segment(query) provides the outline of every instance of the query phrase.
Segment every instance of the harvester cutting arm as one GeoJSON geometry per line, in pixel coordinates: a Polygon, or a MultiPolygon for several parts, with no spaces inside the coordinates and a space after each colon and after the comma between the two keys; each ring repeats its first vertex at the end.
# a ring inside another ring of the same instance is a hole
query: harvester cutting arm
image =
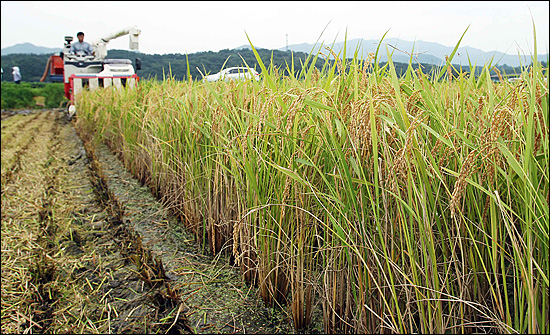
{"type": "Polygon", "coordinates": [[[129,50],[139,50],[139,37],[141,30],[137,26],[133,26],[121,30],[100,39],[92,43],[93,48],[95,49],[96,57],[101,59],[105,58],[107,54],[106,45],[111,40],[122,36],[129,35],[129,50]]]}

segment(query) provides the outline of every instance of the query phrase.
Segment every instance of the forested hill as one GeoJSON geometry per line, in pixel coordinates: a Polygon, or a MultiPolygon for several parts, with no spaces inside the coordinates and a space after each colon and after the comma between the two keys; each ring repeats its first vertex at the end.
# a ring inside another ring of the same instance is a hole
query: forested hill
{"type": "MultiPolygon", "coordinates": [[[[256,68],[258,72],[262,72],[251,49],[230,50],[225,49],[217,52],[200,52],[187,55],[183,54],[145,54],[122,50],[108,50],[108,58],[114,59],[119,58],[134,60],[139,57],[142,63],[142,69],[136,72],[143,79],[155,78],[161,80],[170,75],[177,80],[187,79],[187,64],[189,64],[189,72],[193,79],[202,79],[201,71],[204,75],[218,72],[222,67],[243,66],[245,63],[252,68],[256,68]]],[[[35,54],[10,54],[1,56],[1,66],[4,71],[2,81],[12,81],[11,70],[12,66],[19,66],[23,81],[33,82],[39,81],[44,72],[47,61],[50,55],[46,54],[41,55],[35,54]]],[[[257,50],[264,64],[270,64],[270,59],[281,70],[287,69],[287,63],[290,68],[293,62],[295,72],[299,72],[307,56],[307,53],[262,49],[257,50]]],[[[518,73],[522,71],[507,66],[499,67],[500,71],[507,74],[518,73]]],[[[408,64],[395,63],[398,74],[404,73],[408,64]]],[[[316,67],[321,69],[326,61],[320,56],[316,62],[316,67]]],[[[425,65],[423,69],[425,73],[432,69],[432,65],[425,65]]],[[[417,68],[419,64],[413,63],[413,67],[417,68]]],[[[477,70],[482,69],[478,66],[477,70]]]]}
{"type": "MultiPolygon", "coordinates": [[[[142,69],[136,73],[143,79],[156,78],[160,80],[171,73],[176,80],[187,78],[187,62],[189,62],[189,71],[193,79],[201,79],[202,75],[197,68],[205,75],[218,72],[222,67],[243,66],[245,63],[261,72],[252,50],[230,50],[226,49],[215,52],[200,52],[187,55],[183,54],[147,54],[121,50],[109,50],[107,58],[115,59],[120,58],[129,59],[134,62],[136,57],[140,57],[142,64],[142,69]]],[[[23,81],[39,81],[43,74],[50,54],[10,54],[1,56],[1,66],[4,71],[2,81],[12,81],[11,70],[13,66],[19,66],[23,81]]],[[[293,59],[296,70],[301,69],[301,65],[305,60],[307,55],[302,52],[296,52],[261,49],[258,52],[264,64],[269,64],[272,56],[275,66],[286,68],[286,63],[291,64],[293,59]]],[[[316,63],[320,68],[325,61],[319,59],[316,63]]]]}
{"type": "MultiPolygon", "coordinates": [[[[139,72],[139,75],[144,78],[151,78],[155,77],[160,80],[169,75],[171,70],[171,75],[177,80],[187,79],[187,61],[189,64],[189,71],[193,79],[202,79],[202,74],[206,75],[219,72],[223,68],[238,66],[248,66],[261,72],[260,67],[252,50],[240,49],[242,50],[233,50],[225,49],[217,52],[200,52],[187,55],[183,54],[139,54],[142,64],[142,68],[139,72]]],[[[291,65],[293,58],[296,71],[301,70],[301,64],[305,62],[307,54],[302,52],[296,52],[261,49],[257,49],[258,53],[263,63],[267,66],[273,57],[273,64],[279,68],[286,68],[286,64],[291,65]]],[[[118,50],[109,51],[108,58],[125,58],[133,60],[136,58],[136,54],[130,51],[118,50]]],[[[325,61],[317,59],[317,65],[320,69],[325,61]]]]}

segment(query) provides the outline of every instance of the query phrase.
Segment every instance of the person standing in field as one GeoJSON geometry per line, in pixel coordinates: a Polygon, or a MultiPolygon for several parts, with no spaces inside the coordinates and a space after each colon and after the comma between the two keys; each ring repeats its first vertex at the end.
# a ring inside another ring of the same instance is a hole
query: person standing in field
{"type": "Polygon", "coordinates": [[[15,66],[12,68],[13,72],[12,70],[13,79],[16,84],[19,84],[21,81],[21,75],[19,67],[15,66]]]}
{"type": "Polygon", "coordinates": [[[84,33],[82,32],[78,32],[77,34],[78,42],[75,42],[71,44],[70,51],[71,54],[82,55],[93,55],[94,53],[91,45],[88,43],[84,41],[84,33]]]}

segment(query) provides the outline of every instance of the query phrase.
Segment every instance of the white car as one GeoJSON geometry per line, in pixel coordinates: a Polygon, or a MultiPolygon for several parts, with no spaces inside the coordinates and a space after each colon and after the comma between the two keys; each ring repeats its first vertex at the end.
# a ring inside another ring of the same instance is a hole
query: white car
{"type": "Polygon", "coordinates": [[[230,67],[223,70],[215,74],[208,75],[203,79],[210,82],[221,80],[226,80],[224,81],[239,79],[252,79],[259,80],[259,74],[253,69],[245,67],[230,67]]]}

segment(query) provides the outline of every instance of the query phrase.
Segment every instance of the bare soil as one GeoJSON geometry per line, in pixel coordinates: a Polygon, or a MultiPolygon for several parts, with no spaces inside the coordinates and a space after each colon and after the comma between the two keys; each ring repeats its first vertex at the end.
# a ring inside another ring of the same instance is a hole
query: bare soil
{"type": "Polygon", "coordinates": [[[2,212],[2,300],[1,333],[295,333],[286,309],[266,308],[254,289],[245,284],[238,269],[221,256],[215,257],[202,251],[194,236],[163,207],[147,188],[129,174],[118,159],[104,145],[88,140],[87,135],[78,132],[62,110],[2,112],[1,180],[2,212]]]}

